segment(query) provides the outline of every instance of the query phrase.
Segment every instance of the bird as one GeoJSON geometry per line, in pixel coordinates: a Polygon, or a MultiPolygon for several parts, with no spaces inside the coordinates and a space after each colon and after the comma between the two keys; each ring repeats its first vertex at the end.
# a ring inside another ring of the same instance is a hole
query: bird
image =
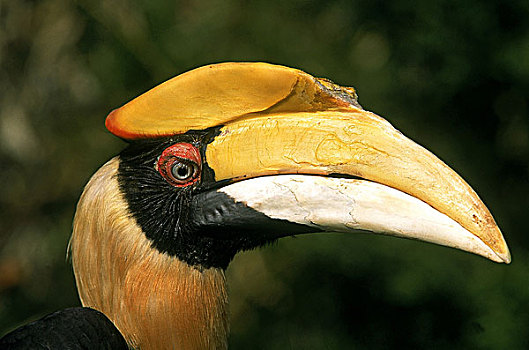
{"type": "MultiPolygon", "coordinates": [[[[510,263],[511,258],[508,246],[491,213],[473,189],[458,174],[432,153],[405,136],[386,120],[360,106],[355,88],[341,86],[325,78],[317,78],[298,69],[262,62],[226,62],[199,67],[170,79],[111,112],[104,123],[113,135],[127,141],[127,146],[98,170],[88,182],[77,205],[69,247],[78,293],[83,307],[65,310],[67,322],[51,322],[57,328],[71,328],[88,314],[98,320],[95,329],[104,328],[93,340],[93,348],[105,348],[103,341],[109,337],[133,349],[227,349],[229,328],[225,270],[237,253],[265,246],[283,237],[322,232],[352,232],[365,231],[431,242],[480,255],[495,262],[510,263]]],[[[49,318],[8,334],[0,341],[15,348],[22,338],[31,343],[40,329],[50,323],[49,318]]]]}

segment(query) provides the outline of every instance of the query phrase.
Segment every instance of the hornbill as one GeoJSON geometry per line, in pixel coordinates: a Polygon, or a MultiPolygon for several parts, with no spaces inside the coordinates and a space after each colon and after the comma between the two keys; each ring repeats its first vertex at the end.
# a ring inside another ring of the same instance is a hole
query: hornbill
{"type": "MultiPolygon", "coordinates": [[[[86,186],[78,204],[69,247],[78,290],[84,309],[75,309],[78,313],[99,311],[111,321],[100,327],[117,327],[129,347],[141,349],[227,349],[228,319],[225,270],[236,253],[268,244],[282,237],[323,231],[350,232],[361,230],[427,241],[468,251],[498,262],[510,263],[508,247],[493,217],[475,192],[459,175],[431,153],[403,135],[384,119],[361,108],[354,88],[339,86],[326,79],[316,78],[299,70],[265,63],[222,63],[197,68],[169,80],[110,113],[106,120],[107,130],[128,142],[128,146],[96,172],[86,186]]],[[[14,344],[30,331],[26,331],[5,340],[14,344]]],[[[80,316],[64,323],[84,322],[80,316]]]]}

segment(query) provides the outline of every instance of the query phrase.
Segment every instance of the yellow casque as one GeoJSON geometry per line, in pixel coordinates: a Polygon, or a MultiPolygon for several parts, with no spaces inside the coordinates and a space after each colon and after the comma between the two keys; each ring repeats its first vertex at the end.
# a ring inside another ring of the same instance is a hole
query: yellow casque
{"type": "Polygon", "coordinates": [[[175,77],[146,92],[120,108],[115,110],[107,117],[106,126],[114,135],[126,139],[148,138],[181,134],[191,130],[200,130],[220,125],[258,113],[297,112],[308,112],[359,107],[356,101],[356,94],[353,88],[343,88],[324,79],[315,78],[299,70],[265,63],[221,63],[198,68],[175,77]]]}

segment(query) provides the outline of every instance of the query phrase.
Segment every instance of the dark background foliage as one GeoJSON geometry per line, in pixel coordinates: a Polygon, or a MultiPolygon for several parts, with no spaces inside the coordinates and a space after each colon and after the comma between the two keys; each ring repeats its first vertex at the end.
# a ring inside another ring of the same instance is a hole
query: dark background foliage
{"type": "Polygon", "coordinates": [[[230,344],[233,349],[260,348],[364,349],[411,348],[461,349],[529,349],[529,236],[526,232],[529,203],[529,4],[526,0],[346,1],[297,0],[289,1],[199,0],[177,1],[2,0],[0,8],[0,333],[57,309],[79,304],[66,251],[76,201],[91,174],[125,145],[103,128],[106,113],[172,76],[203,64],[226,61],[265,61],[295,67],[358,89],[361,104],[391,121],[402,132],[434,152],[467,179],[489,206],[505,235],[514,257],[509,267],[451,249],[406,240],[363,234],[326,234],[284,239],[275,246],[239,255],[228,269],[230,287],[232,330],[230,344]]]}

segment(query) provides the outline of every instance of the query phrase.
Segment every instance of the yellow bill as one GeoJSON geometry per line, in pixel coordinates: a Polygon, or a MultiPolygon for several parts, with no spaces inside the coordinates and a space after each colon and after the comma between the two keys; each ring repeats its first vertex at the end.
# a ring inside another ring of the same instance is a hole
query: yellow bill
{"type": "Polygon", "coordinates": [[[218,127],[218,133],[205,147],[204,160],[213,171],[216,181],[228,180],[232,183],[267,175],[298,174],[343,177],[356,177],[402,192],[424,203],[456,223],[486,245],[497,256],[496,261],[510,262],[510,253],[500,230],[490,212],[472,188],[454,171],[434,155],[402,134],[381,117],[362,109],[356,100],[354,88],[341,87],[327,80],[313,77],[299,70],[262,63],[227,63],[199,68],[171,79],[111,113],[105,125],[116,135],[128,139],[142,139],[177,135],[192,131],[218,127]]]}

